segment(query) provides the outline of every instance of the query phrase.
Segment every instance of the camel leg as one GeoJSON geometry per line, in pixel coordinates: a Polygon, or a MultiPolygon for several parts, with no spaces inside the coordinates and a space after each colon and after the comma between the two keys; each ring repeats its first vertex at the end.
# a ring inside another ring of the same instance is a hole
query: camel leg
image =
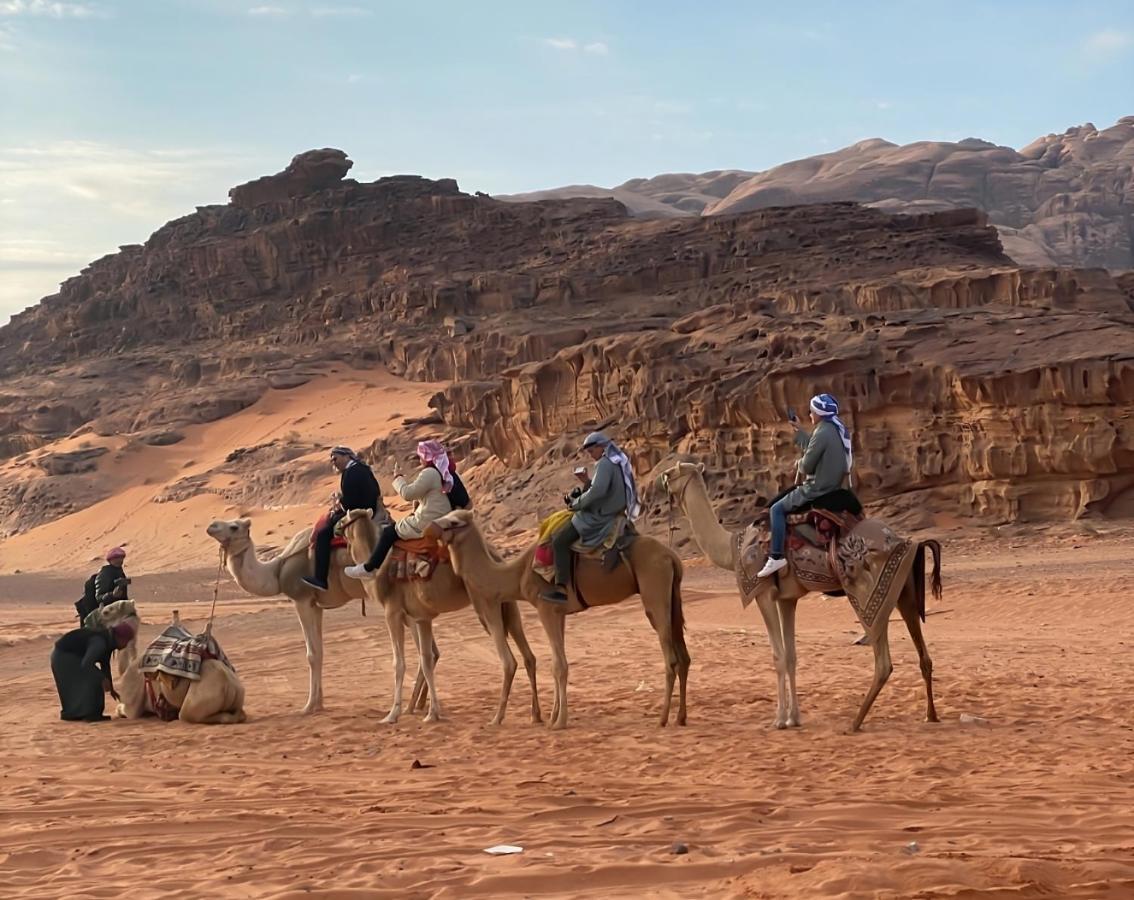
{"type": "Polygon", "coordinates": [[[851,727],[851,732],[858,732],[873,703],[892,672],[892,666],[888,638],[888,624],[892,607],[880,610],[874,625],[868,631],[870,642],[875,654],[875,668],[872,684],[851,727]]]}
{"type": "Polygon", "coordinates": [[[555,686],[555,700],[549,727],[554,730],[565,729],[567,722],[567,684],[569,667],[565,650],[565,616],[546,603],[540,602],[537,607],[539,616],[548,638],[553,658],[552,667],[555,686]]]}
{"type": "Polygon", "coordinates": [[[800,714],[796,683],[796,666],[797,660],[795,628],[797,599],[777,601],[782,631],[783,663],[787,676],[788,704],[784,721],[787,727],[800,727],[800,714]]]}
{"type": "Polygon", "coordinates": [[[436,660],[433,650],[435,646],[432,630],[432,620],[427,619],[422,621],[414,623],[414,638],[419,650],[421,665],[428,688],[430,700],[429,709],[424,721],[430,723],[440,722],[442,716],[441,706],[435,683],[435,668],[436,660]]]}
{"type": "Polygon", "coordinates": [[[312,601],[296,600],[294,604],[302,629],[306,646],[309,669],[309,695],[307,703],[301,712],[308,714],[321,710],[323,706],[322,671],[323,651],[321,622],[323,610],[312,601]]]}
{"type": "Polygon", "coordinates": [[[542,716],[537,686],[536,667],[536,658],[526,638],[519,608],[515,602],[510,602],[502,605],[502,616],[506,630],[513,640],[521,654],[529,681],[531,692],[531,723],[536,724],[542,723],[542,716]]]}
{"type": "Polygon", "coordinates": [[[765,624],[777,677],[777,705],[773,726],[778,729],[787,728],[787,684],[785,656],[779,606],[774,598],[766,592],[761,592],[755,599],[765,624]]]}
{"type": "Polygon", "coordinates": [[[670,606],[672,601],[670,584],[664,585],[664,593],[660,586],[650,583],[662,579],[642,577],[639,581],[639,588],[647,618],[657,634],[662,651],[665,668],[665,689],[659,725],[664,728],[668,723],[678,665],[678,657],[674,645],[670,606]]]}
{"type": "Polygon", "coordinates": [[[493,639],[501,664],[503,677],[497,711],[489,724],[493,726],[501,725],[505,717],[506,708],[517,667],[516,660],[508,645],[504,619],[504,609],[502,605],[488,603],[480,616],[482,623],[493,639]]]}
{"type": "MultiPolygon", "coordinates": [[[[427,685],[425,681],[424,674],[419,662],[418,670],[416,675],[409,706],[410,713],[425,712],[428,701],[427,685]]],[[[440,653],[435,639],[433,645],[433,651],[435,663],[439,661],[440,653]]]]}
{"type": "Polygon", "coordinates": [[[395,724],[399,719],[401,712],[401,702],[405,671],[405,638],[404,631],[405,617],[403,609],[391,603],[385,606],[386,620],[392,650],[394,670],[394,690],[391,708],[387,715],[380,721],[385,724],[395,724]]]}
{"type": "Polygon", "coordinates": [[[906,625],[912,641],[918,653],[921,672],[925,684],[927,701],[926,712],[926,721],[933,723],[940,722],[934,703],[932,675],[933,665],[922,632],[921,623],[917,606],[917,598],[914,586],[907,582],[898,600],[898,608],[906,625]]]}

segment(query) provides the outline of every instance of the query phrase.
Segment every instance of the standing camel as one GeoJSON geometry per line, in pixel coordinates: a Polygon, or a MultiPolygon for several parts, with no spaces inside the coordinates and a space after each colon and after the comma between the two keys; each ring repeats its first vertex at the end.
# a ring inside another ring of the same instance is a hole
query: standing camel
{"type": "MultiPolygon", "coordinates": [[[[777,675],[777,707],[773,726],[778,729],[801,725],[796,684],[795,614],[797,601],[811,591],[799,584],[789,567],[778,574],[779,593],[774,578],[762,579],[755,598],[766,626],[777,675]]],[[[718,567],[731,571],[737,571],[741,535],[722,527],[711,504],[702,474],[702,467],[688,463],[678,463],[658,476],[658,482],[668,493],[670,500],[678,505],[691,524],[694,539],[705,556],[718,567]]],[[[941,597],[940,566],[940,544],[933,540],[918,544],[914,564],[897,598],[896,604],[918,653],[927,696],[926,721],[939,722],[934,703],[932,684],[932,663],[921,630],[921,622],[925,613],[925,550],[930,548],[934,555],[932,589],[936,599],[941,597]]],[[[888,625],[895,602],[892,598],[880,608],[872,623],[862,622],[874,651],[875,663],[873,682],[851,727],[851,732],[858,731],[876,698],[892,671],[889,646],[888,625]]]]}
{"type": "MultiPolygon", "coordinates": [[[[263,562],[258,559],[250,532],[251,522],[248,518],[229,521],[213,521],[205,531],[223,547],[227,569],[240,587],[253,596],[270,597],[283,593],[293,601],[305,640],[309,670],[309,696],[302,713],[312,713],[323,708],[322,670],[323,652],[322,614],[324,609],[335,609],[367,596],[360,581],[343,577],[342,570],[349,562],[346,550],[340,548],[333,554],[328,591],[319,592],[304,583],[303,577],[310,574],[312,567],[309,551],[311,528],[306,528],[294,536],[277,556],[263,562]]],[[[419,670],[415,683],[410,709],[415,709],[424,701],[425,675],[419,670]]],[[[435,643],[432,648],[434,664],[439,653],[435,643]]]]}
{"type": "MultiPolygon", "coordinates": [[[[383,722],[394,723],[399,719],[405,667],[404,630],[407,617],[411,620],[430,700],[427,722],[437,722],[442,715],[434,678],[435,659],[428,649],[436,646],[433,640],[432,622],[439,615],[465,608],[471,603],[464,584],[450,563],[440,562],[428,580],[398,581],[393,574],[393,555],[389,555],[375,578],[357,582],[375,591],[376,599],[383,605],[392,646],[395,673],[393,705],[383,722]]],[[[532,697],[531,718],[534,724],[542,721],[537,688],[535,657],[526,639],[518,607],[513,601],[476,609],[483,627],[493,636],[503,670],[503,681],[498,708],[491,725],[502,724],[517,665],[507,643],[506,634],[511,636],[523,658],[530,684],[532,697]]],[[[348,543],[348,551],[355,563],[366,562],[378,540],[378,530],[370,509],[350,510],[343,521],[343,533],[348,543]]]]}
{"type": "MultiPolygon", "coordinates": [[[[660,719],[661,726],[668,724],[675,678],[680,680],[677,725],[686,725],[686,685],[690,661],[684,638],[684,624],[680,588],[683,570],[679,557],[653,538],[638,536],[629,547],[629,565],[621,562],[613,572],[604,572],[600,559],[580,558],[574,580],[588,607],[612,605],[639,594],[649,621],[659,637],[666,668],[666,692],[660,719]]],[[[585,608],[572,601],[571,608],[550,604],[539,597],[548,584],[532,570],[534,546],[510,562],[502,562],[485,540],[469,511],[457,510],[429,525],[425,532],[448,545],[453,566],[480,610],[495,607],[521,597],[535,606],[551,646],[556,691],[550,727],[557,730],[566,727],[568,663],[565,650],[565,616],[585,608]]]]}

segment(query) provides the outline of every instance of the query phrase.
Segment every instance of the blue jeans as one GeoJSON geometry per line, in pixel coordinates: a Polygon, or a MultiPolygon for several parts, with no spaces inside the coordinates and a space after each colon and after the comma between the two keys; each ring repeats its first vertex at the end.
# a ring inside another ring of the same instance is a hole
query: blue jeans
{"type": "Polygon", "coordinates": [[[783,558],[786,540],[788,504],[786,496],[773,504],[770,508],[771,537],[770,556],[777,558],[783,558]]]}

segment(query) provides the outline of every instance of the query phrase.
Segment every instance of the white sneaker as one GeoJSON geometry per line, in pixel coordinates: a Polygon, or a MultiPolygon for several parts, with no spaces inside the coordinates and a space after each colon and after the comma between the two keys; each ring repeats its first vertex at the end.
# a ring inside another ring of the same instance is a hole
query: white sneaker
{"type": "Polygon", "coordinates": [[[776,559],[769,557],[763,567],[759,572],[757,578],[763,578],[768,577],[777,572],[785,568],[788,564],[785,558],[776,559]]]}
{"type": "Polygon", "coordinates": [[[365,568],[364,563],[345,567],[344,574],[349,577],[357,580],[372,579],[376,577],[376,572],[368,572],[365,568]]]}

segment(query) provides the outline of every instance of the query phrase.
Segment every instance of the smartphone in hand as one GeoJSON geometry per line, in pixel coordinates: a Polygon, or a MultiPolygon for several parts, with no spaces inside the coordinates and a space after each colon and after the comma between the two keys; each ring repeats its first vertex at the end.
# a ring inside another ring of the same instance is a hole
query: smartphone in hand
{"type": "Polygon", "coordinates": [[[794,424],[799,422],[798,417],[794,408],[789,406],[787,411],[788,415],[788,421],[794,424]]]}

